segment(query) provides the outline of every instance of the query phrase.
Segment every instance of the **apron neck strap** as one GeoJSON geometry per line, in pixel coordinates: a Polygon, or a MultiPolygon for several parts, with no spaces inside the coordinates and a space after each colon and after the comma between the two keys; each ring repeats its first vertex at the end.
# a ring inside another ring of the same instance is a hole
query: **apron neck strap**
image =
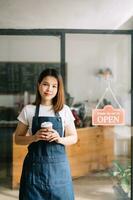
{"type": "Polygon", "coordinates": [[[38,117],[39,115],[39,111],[40,105],[36,105],[35,113],[35,117],[38,117]]]}

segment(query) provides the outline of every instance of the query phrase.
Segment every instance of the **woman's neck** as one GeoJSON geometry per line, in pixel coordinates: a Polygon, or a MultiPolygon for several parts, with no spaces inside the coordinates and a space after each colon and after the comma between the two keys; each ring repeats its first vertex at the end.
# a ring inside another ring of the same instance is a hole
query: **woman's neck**
{"type": "Polygon", "coordinates": [[[50,101],[41,101],[41,104],[47,106],[51,106],[52,104],[52,102],[50,101]]]}

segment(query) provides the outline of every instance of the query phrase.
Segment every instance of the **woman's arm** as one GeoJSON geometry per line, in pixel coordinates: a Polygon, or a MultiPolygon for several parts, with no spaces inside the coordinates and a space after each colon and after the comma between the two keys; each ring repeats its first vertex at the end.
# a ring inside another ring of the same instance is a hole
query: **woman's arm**
{"type": "Polygon", "coordinates": [[[78,139],[77,133],[74,123],[72,127],[72,124],[70,127],[69,124],[66,128],[65,126],[65,137],[60,137],[58,142],[64,145],[71,145],[76,143],[78,139]]]}
{"type": "Polygon", "coordinates": [[[43,140],[48,141],[47,137],[46,137],[47,135],[47,131],[45,134],[46,129],[45,131],[45,128],[42,128],[37,131],[34,135],[29,135],[27,131],[28,131],[28,126],[19,121],[16,129],[14,133],[15,135],[15,143],[21,145],[28,145],[32,143],[32,142],[36,142],[40,140],[43,140]]]}
{"type": "Polygon", "coordinates": [[[15,135],[15,143],[21,145],[27,145],[33,142],[34,142],[34,138],[31,134],[31,137],[30,135],[26,135],[28,130],[28,126],[19,121],[16,129],[14,133],[15,135]]]}

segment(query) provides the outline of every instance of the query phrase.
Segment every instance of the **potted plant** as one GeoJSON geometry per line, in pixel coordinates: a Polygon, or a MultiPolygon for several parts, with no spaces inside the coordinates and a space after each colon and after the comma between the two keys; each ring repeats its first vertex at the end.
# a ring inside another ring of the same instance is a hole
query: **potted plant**
{"type": "Polygon", "coordinates": [[[122,164],[121,165],[119,161],[115,160],[114,162],[113,160],[113,167],[111,171],[110,172],[112,178],[113,176],[113,181],[114,183],[113,188],[116,194],[118,200],[120,199],[123,200],[129,200],[131,197],[131,165],[125,166],[125,168],[122,164]]]}

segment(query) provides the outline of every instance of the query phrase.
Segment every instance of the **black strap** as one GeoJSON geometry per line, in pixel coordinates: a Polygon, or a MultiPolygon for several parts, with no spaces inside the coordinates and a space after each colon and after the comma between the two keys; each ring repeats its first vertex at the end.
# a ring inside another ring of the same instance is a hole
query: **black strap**
{"type": "Polygon", "coordinates": [[[35,121],[34,122],[36,125],[36,127],[39,127],[39,121],[38,117],[39,113],[39,107],[41,106],[37,105],[36,104],[35,113],[35,117],[34,115],[35,121]]]}
{"type": "Polygon", "coordinates": [[[39,111],[40,105],[36,105],[35,113],[35,117],[38,117],[39,115],[39,111]]]}

